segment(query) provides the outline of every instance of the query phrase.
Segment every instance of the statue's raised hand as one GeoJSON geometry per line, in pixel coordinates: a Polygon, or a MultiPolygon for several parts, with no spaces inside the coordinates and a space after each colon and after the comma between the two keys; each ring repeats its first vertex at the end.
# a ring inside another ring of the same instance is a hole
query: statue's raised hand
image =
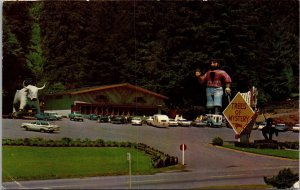
{"type": "Polygon", "coordinates": [[[195,74],[196,78],[197,77],[201,76],[201,72],[200,69],[196,69],[195,74]]]}

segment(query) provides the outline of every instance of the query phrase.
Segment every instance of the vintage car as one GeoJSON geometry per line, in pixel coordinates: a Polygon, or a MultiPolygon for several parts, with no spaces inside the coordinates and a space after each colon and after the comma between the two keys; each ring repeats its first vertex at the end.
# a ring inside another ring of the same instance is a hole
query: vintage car
{"type": "Polygon", "coordinates": [[[50,123],[51,122],[43,121],[33,121],[35,122],[27,123],[23,123],[21,124],[21,128],[24,128],[26,130],[38,131],[43,132],[47,132],[51,133],[55,131],[56,131],[56,132],[60,130],[60,127],[58,125],[50,123]]]}
{"type": "Polygon", "coordinates": [[[140,117],[133,117],[131,120],[131,124],[134,125],[142,125],[142,118],[140,117]]]}
{"type": "Polygon", "coordinates": [[[169,126],[171,127],[175,127],[179,125],[177,121],[174,120],[176,119],[169,118],[169,126]]]}
{"type": "Polygon", "coordinates": [[[295,132],[299,132],[299,128],[300,124],[296,124],[292,127],[292,131],[295,132]]]}
{"type": "Polygon", "coordinates": [[[257,128],[258,130],[262,130],[266,125],[266,122],[261,122],[257,124],[258,127],[257,128]]]}
{"type": "Polygon", "coordinates": [[[89,116],[88,114],[88,119],[91,120],[98,120],[98,115],[96,114],[90,114],[89,116]]]}
{"type": "Polygon", "coordinates": [[[189,127],[191,125],[191,121],[189,121],[183,118],[181,118],[177,120],[179,126],[185,127],[189,127]]]}
{"type": "Polygon", "coordinates": [[[50,116],[54,116],[56,119],[57,120],[61,120],[62,119],[62,115],[58,114],[57,112],[47,111],[48,112],[44,112],[46,113],[50,115],[50,116]]]}
{"type": "Polygon", "coordinates": [[[276,123],[275,128],[276,130],[282,132],[288,131],[289,127],[285,124],[281,123],[277,124],[276,123]]]}
{"type": "Polygon", "coordinates": [[[169,117],[167,115],[159,114],[155,114],[153,117],[153,121],[152,125],[155,127],[168,128],[169,126],[169,117]]]}
{"type": "Polygon", "coordinates": [[[149,116],[146,120],[146,124],[151,126],[152,124],[153,126],[153,116],[149,116]]]}
{"type": "Polygon", "coordinates": [[[100,123],[105,123],[110,122],[110,117],[108,116],[103,115],[99,115],[97,121],[100,123]]]}
{"type": "Polygon", "coordinates": [[[82,121],[83,123],[84,119],[84,118],[82,114],[81,113],[77,113],[75,112],[68,115],[68,116],[70,120],[77,121],[82,121]]]}
{"type": "Polygon", "coordinates": [[[195,120],[191,122],[191,126],[196,127],[206,127],[207,126],[207,122],[205,121],[195,119],[195,120]]]}
{"type": "Polygon", "coordinates": [[[37,113],[39,114],[35,114],[35,118],[38,120],[41,120],[54,121],[58,119],[53,115],[52,115],[49,113],[37,113]]]}
{"type": "Polygon", "coordinates": [[[111,119],[111,123],[116,124],[125,124],[127,122],[125,117],[121,116],[116,116],[111,119]]]}
{"type": "Polygon", "coordinates": [[[223,117],[222,115],[214,114],[207,114],[204,116],[208,119],[206,119],[207,127],[213,127],[217,128],[226,126],[224,122],[223,121],[223,117]]]}

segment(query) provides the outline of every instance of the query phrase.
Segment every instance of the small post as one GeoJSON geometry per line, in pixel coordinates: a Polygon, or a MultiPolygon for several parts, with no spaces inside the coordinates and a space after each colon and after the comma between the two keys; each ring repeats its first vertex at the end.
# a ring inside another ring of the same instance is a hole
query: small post
{"type": "Polygon", "coordinates": [[[184,156],[184,152],[187,148],[186,144],[182,144],[180,145],[180,149],[182,152],[182,165],[185,165],[184,156]]]}
{"type": "Polygon", "coordinates": [[[184,152],[185,152],[183,148],[182,151],[182,165],[185,165],[184,158],[184,152]]]}
{"type": "Polygon", "coordinates": [[[127,159],[129,162],[129,189],[131,189],[131,154],[129,153],[127,153],[127,159]]]}

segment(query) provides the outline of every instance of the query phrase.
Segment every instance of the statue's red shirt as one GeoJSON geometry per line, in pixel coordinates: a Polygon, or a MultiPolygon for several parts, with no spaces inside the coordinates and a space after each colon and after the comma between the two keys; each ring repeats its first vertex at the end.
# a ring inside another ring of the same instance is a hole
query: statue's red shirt
{"type": "Polygon", "coordinates": [[[232,81],[229,75],[223,70],[212,70],[207,72],[201,77],[203,82],[206,83],[207,87],[222,87],[222,81],[226,83],[225,84],[231,83],[232,81]],[[212,74],[213,73],[215,74],[212,74]]]}

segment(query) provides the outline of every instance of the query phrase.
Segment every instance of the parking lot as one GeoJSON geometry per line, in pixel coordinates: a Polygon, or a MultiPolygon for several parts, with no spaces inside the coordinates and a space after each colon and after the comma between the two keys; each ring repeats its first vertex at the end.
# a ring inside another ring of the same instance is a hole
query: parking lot
{"type": "MultiPolygon", "coordinates": [[[[181,156],[180,145],[183,143],[187,145],[187,149],[185,152],[185,172],[165,174],[162,181],[169,179],[170,183],[179,184],[187,182],[191,188],[191,180],[196,187],[214,185],[221,183],[218,185],[231,184],[264,184],[263,176],[272,176],[280,170],[284,168],[290,168],[295,171],[299,170],[298,161],[294,161],[273,157],[250,154],[212,146],[210,144],[214,137],[220,137],[226,142],[236,141],[234,131],[230,128],[207,128],[185,127],[180,127],[158,128],[146,125],[139,126],[128,124],[122,124],[100,123],[86,119],[82,122],[71,121],[68,119],[54,122],[61,127],[60,133],[45,133],[30,131],[26,131],[20,127],[22,122],[30,122],[30,120],[2,119],[2,138],[24,138],[39,137],[47,139],[60,139],[64,137],[69,137],[73,139],[79,138],[82,139],[88,138],[92,140],[99,139],[122,142],[120,141],[140,142],[144,143],[173,156],[178,156],[180,164],[182,161],[181,156]],[[216,179],[215,176],[220,176],[220,180],[216,179]],[[178,179],[182,179],[182,182],[178,183],[178,179]],[[243,176],[243,180],[239,180],[241,176],[243,176]]],[[[298,133],[288,131],[280,133],[278,137],[274,136],[274,140],[281,141],[299,141],[298,133]]],[[[263,138],[260,130],[253,130],[251,134],[250,141],[258,140],[263,138]]],[[[157,180],[162,178],[162,176],[154,176],[152,180],[157,180]]]]}
{"type": "MultiPolygon", "coordinates": [[[[190,149],[199,149],[199,147],[206,146],[216,137],[220,137],[225,141],[236,141],[234,131],[230,128],[223,127],[221,128],[211,128],[207,127],[203,128],[197,127],[180,127],[158,128],[144,124],[141,126],[137,125],[125,124],[99,123],[97,121],[85,119],[84,122],[71,121],[66,118],[59,121],[55,121],[56,124],[60,126],[60,132],[56,133],[45,133],[30,131],[26,131],[20,127],[22,122],[30,122],[33,120],[11,119],[2,119],[2,138],[22,138],[41,137],[47,139],[60,139],[64,137],[68,137],[74,139],[78,138],[83,139],[88,138],[92,140],[100,139],[114,141],[120,141],[142,142],[172,155],[177,154],[178,156],[179,145],[182,143],[188,144],[190,149]]],[[[278,137],[274,136],[274,140],[281,141],[298,141],[299,138],[298,133],[288,131],[286,132],[280,132],[278,137]]],[[[264,139],[260,130],[253,130],[250,137],[250,141],[264,139]]]]}

